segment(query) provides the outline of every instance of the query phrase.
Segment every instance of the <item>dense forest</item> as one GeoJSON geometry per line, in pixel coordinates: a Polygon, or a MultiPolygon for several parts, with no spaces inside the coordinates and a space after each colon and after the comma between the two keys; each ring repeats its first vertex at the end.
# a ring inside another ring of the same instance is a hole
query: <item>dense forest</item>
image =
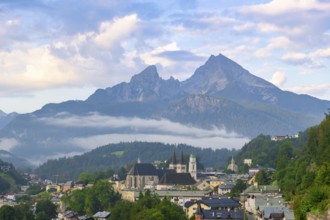
{"type": "Polygon", "coordinates": [[[34,171],[42,177],[42,178],[55,180],[55,176],[61,181],[77,179],[80,173],[85,172],[91,172],[103,170],[111,168],[117,170],[126,165],[135,163],[138,157],[143,162],[150,163],[157,160],[165,160],[169,161],[175,151],[178,159],[181,149],[182,149],[187,159],[191,153],[195,154],[200,165],[206,167],[225,167],[227,163],[227,159],[232,155],[236,154],[237,150],[201,148],[197,148],[183,144],[177,145],[172,145],[160,143],[140,142],[132,142],[128,143],[111,144],[97,148],[82,155],[49,160],[34,171]]]}
{"type": "Polygon", "coordinates": [[[276,158],[276,179],[279,185],[284,192],[287,200],[293,200],[294,202],[295,215],[297,219],[305,219],[308,212],[315,214],[322,214],[330,208],[330,115],[326,115],[325,119],[321,123],[320,125],[308,129],[308,138],[305,144],[301,150],[295,153],[292,143],[286,142],[282,143],[276,158]]]}

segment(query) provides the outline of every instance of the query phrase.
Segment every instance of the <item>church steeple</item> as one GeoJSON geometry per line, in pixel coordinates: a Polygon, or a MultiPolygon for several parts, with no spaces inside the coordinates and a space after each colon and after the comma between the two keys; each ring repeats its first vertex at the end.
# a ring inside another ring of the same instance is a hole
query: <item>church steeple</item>
{"type": "Polygon", "coordinates": [[[188,170],[192,177],[197,181],[197,164],[196,157],[192,154],[191,153],[189,160],[189,170],[188,170]]]}
{"type": "Polygon", "coordinates": [[[184,159],[183,150],[181,149],[180,155],[180,159],[179,164],[184,164],[184,159]]]}
{"type": "Polygon", "coordinates": [[[176,154],[174,149],[172,157],[172,164],[177,164],[176,158],[176,154]]]}

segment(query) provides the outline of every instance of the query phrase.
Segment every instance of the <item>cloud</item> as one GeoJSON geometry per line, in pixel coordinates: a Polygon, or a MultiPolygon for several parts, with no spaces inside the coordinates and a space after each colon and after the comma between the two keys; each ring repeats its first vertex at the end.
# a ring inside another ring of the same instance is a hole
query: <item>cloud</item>
{"type": "Polygon", "coordinates": [[[1,139],[0,140],[0,147],[2,150],[9,151],[19,145],[19,143],[16,139],[12,138],[3,138],[1,139]]]}
{"type": "Polygon", "coordinates": [[[238,11],[241,16],[249,22],[254,22],[256,27],[256,31],[267,34],[280,34],[285,36],[292,41],[293,45],[298,48],[303,49],[307,51],[314,47],[318,47],[325,44],[329,41],[325,34],[329,28],[327,20],[330,20],[330,3],[316,0],[292,0],[288,1],[282,0],[273,0],[269,2],[246,6],[242,6],[238,11]]]}
{"type": "Polygon", "coordinates": [[[162,52],[155,56],[157,56],[167,58],[171,60],[179,62],[196,61],[201,61],[201,60],[206,58],[199,56],[198,56],[188,51],[178,50],[174,51],[166,51],[162,52]]]}
{"type": "Polygon", "coordinates": [[[98,135],[87,137],[78,137],[67,140],[69,143],[87,150],[93,149],[97,146],[102,146],[111,143],[119,143],[124,140],[128,142],[139,141],[156,142],[160,142],[168,144],[182,144],[182,143],[197,147],[211,148],[216,149],[227,148],[231,149],[232,148],[239,149],[250,140],[246,138],[240,138],[210,137],[190,137],[177,135],[153,134],[105,134],[103,135],[98,135]]]}
{"type": "Polygon", "coordinates": [[[62,127],[81,128],[88,128],[98,132],[93,135],[81,137],[74,137],[63,140],[62,142],[72,146],[72,145],[88,150],[92,149],[96,147],[111,143],[117,143],[123,141],[140,141],[172,143],[185,143],[201,147],[226,148],[239,148],[249,141],[248,138],[233,132],[228,132],[223,128],[219,128],[215,127],[209,130],[204,129],[181,124],[164,119],[146,119],[138,118],[116,117],[102,115],[95,113],[84,116],[79,116],[66,113],[60,113],[53,117],[42,118],[38,120],[45,124],[62,127]]]}
{"type": "Polygon", "coordinates": [[[172,25],[178,26],[179,25],[183,26],[186,30],[189,30],[195,32],[206,31],[213,32],[217,30],[219,28],[226,28],[228,27],[235,22],[235,18],[227,17],[220,13],[215,11],[214,11],[193,10],[195,11],[182,11],[174,13],[171,14],[171,21],[172,25]]]}
{"type": "MultiPolygon", "coordinates": [[[[119,18],[115,18],[111,21],[105,21],[100,24],[97,32],[91,31],[80,33],[57,40],[53,42],[39,45],[28,44],[18,49],[6,50],[0,51],[0,85],[3,92],[9,91],[13,94],[19,91],[25,94],[29,91],[62,87],[78,86],[87,85],[92,86],[99,85],[106,82],[104,79],[108,74],[109,67],[119,74],[123,72],[127,73],[130,68],[120,61],[124,55],[124,51],[121,45],[130,39],[131,34],[138,29],[138,20],[136,13],[119,18]],[[103,53],[100,48],[104,51],[103,53]]],[[[122,79],[128,79],[123,74],[122,79]]]]}
{"type": "Polygon", "coordinates": [[[110,49],[112,48],[121,41],[125,38],[129,37],[137,28],[139,21],[137,14],[133,14],[131,15],[125,16],[120,18],[116,18],[112,21],[111,22],[107,21],[101,23],[100,25],[98,34],[95,36],[93,40],[97,46],[98,46],[102,49],[110,49]]]}
{"type": "Polygon", "coordinates": [[[325,83],[323,84],[314,84],[310,86],[298,86],[290,88],[287,89],[291,91],[300,94],[307,94],[323,99],[330,100],[330,85],[329,83],[325,83]]]}
{"type": "Polygon", "coordinates": [[[197,65],[201,63],[206,57],[187,51],[183,50],[177,46],[177,42],[172,42],[167,44],[160,46],[154,48],[136,55],[144,63],[148,65],[158,64],[160,66],[159,70],[166,69],[166,72],[162,74],[167,78],[171,76],[177,79],[183,80],[190,76],[191,76],[197,65]],[[181,65],[184,61],[185,65],[181,65]]]}
{"type": "Polygon", "coordinates": [[[30,89],[31,88],[46,88],[68,84],[78,80],[77,70],[72,64],[60,59],[52,54],[48,46],[40,46],[23,51],[17,50],[6,52],[7,51],[0,52],[1,59],[0,68],[2,70],[0,74],[0,85],[3,87],[14,87],[30,89]]]}
{"type": "Polygon", "coordinates": [[[318,0],[289,0],[291,1],[283,0],[273,0],[267,3],[266,3],[249,6],[244,6],[239,10],[243,13],[251,13],[267,15],[271,16],[297,12],[314,10],[317,11],[323,11],[330,10],[330,3],[317,1],[318,0]]]}
{"type": "Polygon", "coordinates": [[[329,48],[325,48],[319,49],[311,53],[311,56],[316,57],[330,58],[330,46],[329,48]]]}
{"type": "Polygon", "coordinates": [[[285,84],[286,80],[286,74],[283,72],[275,72],[272,76],[271,80],[270,81],[270,82],[279,87],[283,86],[285,84]]]}
{"type": "Polygon", "coordinates": [[[234,138],[242,136],[235,133],[229,133],[224,129],[213,127],[215,128],[211,130],[207,130],[195,127],[185,125],[175,122],[170,121],[166,119],[150,119],[119,117],[107,116],[94,113],[84,116],[73,115],[68,113],[59,113],[53,117],[41,118],[37,120],[46,124],[51,125],[66,127],[87,128],[112,128],[116,129],[121,128],[129,128],[130,130],[140,132],[145,131],[163,133],[177,135],[181,135],[191,137],[217,137],[234,138]]]}
{"type": "Polygon", "coordinates": [[[318,69],[323,68],[325,67],[322,62],[318,57],[323,57],[321,56],[326,55],[326,51],[322,50],[321,50],[308,54],[297,52],[292,52],[284,54],[281,58],[281,60],[289,64],[293,65],[302,66],[312,69],[318,69]]]}
{"type": "Polygon", "coordinates": [[[256,57],[262,58],[271,56],[274,49],[285,49],[289,48],[292,43],[288,38],[284,36],[280,36],[280,37],[271,38],[267,46],[259,49],[255,52],[256,57]]]}
{"type": "Polygon", "coordinates": [[[254,23],[248,22],[250,23],[239,24],[241,25],[236,25],[232,28],[237,32],[242,32],[251,30],[254,26],[254,23]]]}
{"type": "Polygon", "coordinates": [[[168,51],[179,51],[180,49],[177,45],[176,41],[171,43],[167,44],[166,45],[157,47],[150,51],[143,53],[140,54],[141,59],[147,64],[150,65],[159,63],[160,64],[164,67],[167,67],[174,64],[174,61],[166,57],[162,57],[158,55],[168,51]]]}
{"type": "Polygon", "coordinates": [[[311,62],[310,58],[305,54],[303,53],[286,53],[288,54],[284,54],[281,58],[282,61],[295,65],[299,65],[311,62]]]}

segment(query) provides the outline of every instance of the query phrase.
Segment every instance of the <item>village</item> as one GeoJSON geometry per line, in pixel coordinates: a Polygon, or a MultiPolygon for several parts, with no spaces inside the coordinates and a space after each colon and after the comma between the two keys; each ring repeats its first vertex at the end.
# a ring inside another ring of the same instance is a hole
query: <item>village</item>
{"type": "MultiPolygon", "coordinates": [[[[245,174],[237,174],[238,168],[233,157],[228,165],[227,169],[231,173],[225,173],[221,171],[215,171],[211,169],[199,170],[197,165],[196,156],[190,153],[189,161],[184,161],[184,152],[181,150],[179,158],[174,151],[168,168],[160,168],[161,161],[156,161],[153,163],[144,163],[138,158],[125,177],[121,177],[115,174],[107,181],[112,184],[114,190],[120,194],[122,199],[132,202],[136,202],[141,194],[148,192],[161,198],[168,198],[171,202],[176,204],[182,208],[188,219],[202,220],[213,219],[235,219],[239,220],[248,219],[280,219],[293,220],[294,216],[292,208],[286,203],[282,197],[281,190],[275,185],[259,185],[255,178],[258,172],[266,169],[262,166],[251,167],[252,163],[251,159],[244,159],[244,163],[249,167],[249,172],[245,174]],[[239,193],[233,194],[232,190],[237,190],[239,184],[243,185],[243,191],[239,193]]],[[[32,174],[30,184],[42,184],[47,192],[51,192],[52,197],[51,202],[57,206],[57,219],[64,220],[83,220],[94,219],[101,220],[110,218],[112,212],[103,210],[95,213],[91,216],[79,216],[74,210],[68,210],[65,204],[61,199],[62,196],[76,190],[81,190],[87,187],[92,187],[92,184],[85,185],[79,182],[69,181],[65,183],[54,183],[48,180],[42,180],[32,174]]],[[[15,199],[15,194],[3,195],[0,203],[0,207],[4,205],[14,206],[18,204],[15,199]]],[[[268,171],[273,172],[276,171],[271,168],[267,168],[268,171]]],[[[22,187],[23,193],[28,187],[22,187]]]]}

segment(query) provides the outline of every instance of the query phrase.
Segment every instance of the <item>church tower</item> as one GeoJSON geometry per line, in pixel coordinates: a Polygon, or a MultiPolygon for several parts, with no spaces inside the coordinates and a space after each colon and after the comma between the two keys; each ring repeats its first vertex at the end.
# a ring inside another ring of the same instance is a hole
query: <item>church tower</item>
{"type": "Polygon", "coordinates": [[[233,156],[232,157],[231,162],[228,166],[227,169],[232,171],[236,173],[238,172],[238,167],[235,163],[233,156]]]}
{"type": "Polygon", "coordinates": [[[187,168],[185,163],[184,162],[184,157],[183,150],[181,149],[179,162],[176,166],[176,172],[179,173],[185,173],[187,172],[187,168]]]}
{"type": "Polygon", "coordinates": [[[173,151],[172,161],[169,165],[169,169],[172,169],[176,171],[176,173],[186,173],[187,171],[187,167],[185,163],[184,162],[184,155],[182,149],[181,150],[180,155],[179,162],[177,162],[175,151],[173,151]]]}
{"type": "Polygon", "coordinates": [[[196,157],[192,154],[191,153],[189,160],[189,172],[196,182],[197,180],[197,166],[196,157]]]}
{"type": "Polygon", "coordinates": [[[174,149],[172,157],[172,161],[169,166],[169,170],[170,169],[176,170],[177,165],[176,156],[175,150],[174,149]]]}

